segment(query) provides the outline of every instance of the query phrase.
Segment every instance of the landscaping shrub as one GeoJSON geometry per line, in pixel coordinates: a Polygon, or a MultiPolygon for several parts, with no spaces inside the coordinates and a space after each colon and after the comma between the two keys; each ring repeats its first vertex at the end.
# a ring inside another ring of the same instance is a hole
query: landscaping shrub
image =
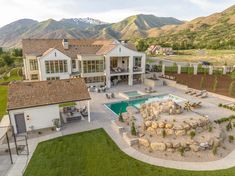
{"type": "Polygon", "coordinates": [[[215,123],[220,124],[224,122],[230,121],[234,119],[235,119],[235,115],[230,115],[232,116],[222,118],[214,121],[215,123]]]}
{"type": "Polygon", "coordinates": [[[209,125],[208,132],[212,132],[213,129],[211,125],[210,127],[209,125]]]}
{"type": "Polygon", "coordinates": [[[162,132],[162,137],[165,138],[166,136],[166,131],[164,129],[162,132]]]}
{"type": "Polygon", "coordinates": [[[212,151],[213,155],[216,155],[217,153],[217,149],[218,147],[214,145],[213,146],[212,151]]]}
{"type": "Polygon", "coordinates": [[[183,157],[184,156],[185,148],[184,147],[180,147],[178,151],[179,151],[180,155],[183,157]]]}
{"type": "Polygon", "coordinates": [[[201,78],[200,85],[200,89],[203,89],[204,88],[204,84],[205,78],[203,75],[201,78]]]}
{"type": "Polygon", "coordinates": [[[135,124],[136,123],[132,122],[131,129],[131,134],[135,136],[137,135],[136,128],[135,129],[135,124]]]}
{"type": "Polygon", "coordinates": [[[120,123],[121,122],[125,122],[124,121],[122,114],[123,113],[120,113],[119,118],[120,123]]]}
{"type": "Polygon", "coordinates": [[[196,134],[195,131],[191,131],[190,134],[191,139],[193,139],[194,138],[196,134]]]}
{"type": "Polygon", "coordinates": [[[232,143],[234,140],[234,136],[233,135],[229,135],[228,137],[229,141],[229,143],[232,143]]]}
{"type": "Polygon", "coordinates": [[[215,93],[218,85],[218,80],[216,75],[215,78],[213,85],[213,90],[215,93]]]}
{"type": "Polygon", "coordinates": [[[231,119],[228,124],[226,126],[226,130],[228,131],[232,130],[233,127],[232,126],[231,119]]]}
{"type": "Polygon", "coordinates": [[[233,81],[230,83],[229,90],[229,96],[233,96],[235,93],[235,81],[233,81]]]}

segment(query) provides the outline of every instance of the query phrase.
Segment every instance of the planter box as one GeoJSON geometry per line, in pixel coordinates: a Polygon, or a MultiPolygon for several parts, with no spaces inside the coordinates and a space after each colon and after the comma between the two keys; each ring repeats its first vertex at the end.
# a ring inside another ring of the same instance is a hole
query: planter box
{"type": "Polygon", "coordinates": [[[144,84],[147,86],[152,87],[159,86],[163,86],[163,80],[159,79],[155,80],[150,78],[146,78],[144,81],[144,84]]]}
{"type": "Polygon", "coordinates": [[[112,122],[112,125],[111,125],[115,131],[116,131],[121,135],[125,132],[125,128],[120,126],[117,124],[116,123],[114,119],[112,122]]]}
{"type": "Polygon", "coordinates": [[[133,138],[129,137],[125,131],[123,134],[123,138],[125,142],[126,141],[129,146],[131,146],[137,144],[138,144],[139,140],[137,137],[133,138]]]}

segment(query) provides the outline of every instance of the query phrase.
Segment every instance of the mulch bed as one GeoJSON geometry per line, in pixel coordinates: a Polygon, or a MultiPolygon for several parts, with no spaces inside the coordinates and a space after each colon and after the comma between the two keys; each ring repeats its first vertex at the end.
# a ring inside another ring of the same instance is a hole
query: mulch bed
{"type": "Polygon", "coordinates": [[[191,88],[197,89],[201,89],[205,90],[230,97],[235,98],[235,88],[234,88],[232,96],[229,96],[229,89],[230,85],[234,80],[228,75],[213,75],[197,74],[199,75],[185,74],[183,73],[179,75],[180,74],[172,73],[166,73],[166,75],[169,75],[174,76],[177,83],[186,85],[191,88]],[[216,77],[217,77],[217,82],[218,80],[216,91],[213,90],[213,88],[216,77]],[[201,80],[203,76],[204,78],[203,84],[201,87],[201,80]]]}

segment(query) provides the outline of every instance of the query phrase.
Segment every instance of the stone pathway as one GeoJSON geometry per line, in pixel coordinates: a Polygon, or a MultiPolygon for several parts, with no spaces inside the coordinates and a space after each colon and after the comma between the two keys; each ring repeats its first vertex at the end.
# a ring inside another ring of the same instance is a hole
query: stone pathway
{"type": "MultiPolygon", "coordinates": [[[[157,158],[146,155],[136,150],[125,143],[121,135],[120,135],[112,128],[111,124],[111,120],[115,118],[114,114],[106,108],[104,107],[104,103],[123,100],[117,97],[117,98],[110,100],[105,99],[105,94],[91,93],[92,100],[91,103],[91,112],[92,122],[88,123],[86,120],[66,125],[62,131],[54,133],[49,135],[36,138],[28,140],[29,146],[29,150],[30,154],[28,157],[24,156],[19,156],[14,160],[14,164],[10,170],[7,175],[10,176],[21,176],[26,168],[26,165],[32,156],[37,146],[40,142],[58,137],[80,132],[99,128],[103,128],[119,147],[120,149],[128,155],[136,159],[153,165],[171,168],[187,170],[196,170],[200,171],[207,170],[211,170],[226,169],[235,166],[235,150],[228,155],[224,158],[216,161],[206,162],[187,162],[167,160],[157,158]],[[99,100],[99,103],[96,101],[99,100]]],[[[184,94],[182,90],[177,89],[169,87],[163,87],[157,88],[159,93],[172,93],[183,97],[184,98],[190,98],[190,96],[184,94]]],[[[112,92],[118,93],[118,91],[137,90],[144,90],[144,86],[138,85],[139,86],[131,87],[125,86],[111,89],[112,92]]],[[[211,97],[211,98],[203,100],[203,104],[206,106],[217,106],[217,103],[225,101],[217,98],[211,97]]],[[[218,117],[218,112],[213,112],[213,107],[212,110],[205,112],[211,115],[218,117]]],[[[229,110],[220,109],[220,113],[230,114],[229,110]]],[[[194,98],[195,102],[201,99],[194,98]]]]}

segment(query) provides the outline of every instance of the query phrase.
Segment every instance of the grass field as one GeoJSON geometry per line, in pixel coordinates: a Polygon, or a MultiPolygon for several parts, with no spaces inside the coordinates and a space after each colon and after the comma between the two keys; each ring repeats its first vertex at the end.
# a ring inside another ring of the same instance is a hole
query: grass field
{"type": "MultiPolygon", "coordinates": [[[[6,114],[7,102],[7,96],[8,90],[8,86],[4,85],[0,85],[0,121],[2,117],[2,116],[6,114]]],[[[12,69],[10,73],[10,77],[8,77],[5,81],[4,79],[0,79],[0,83],[9,82],[15,80],[22,80],[22,78],[18,73],[20,68],[14,68],[16,69],[12,69]]]]}
{"type": "Polygon", "coordinates": [[[13,81],[14,80],[22,80],[22,77],[18,74],[20,69],[22,68],[15,68],[10,71],[10,76],[6,79],[4,81],[3,77],[1,80],[0,78],[0,83],[13,81]]]}
{"type": "Polygon", "coordinates": [[[224,65],[226,61],[226,63],[231,66],[235,65],[235,50],[200,50],[202,51],[196,50],[180,50],[179,52],[175,51],[176,53],[176,55],[172,56],[156,56],[160,58],[165,58],[176,61],[197,62],[202,60],[210,62],[214,64],[215,65],[224,65]]]}
{"type": "Polygon", "coordinates": [[[217,171],[204,172],[186,171],[153,166],[134,159],[123,153],[106,133],[103,129],[93,130],[94,131],[85,132],[58,138],[40,143],[34,153],[24,174],[24,176],[40,176],[44,175],[51,176],[58,176],[62,175],[71,176],[235,176],[235,168],[217,171]]]}

